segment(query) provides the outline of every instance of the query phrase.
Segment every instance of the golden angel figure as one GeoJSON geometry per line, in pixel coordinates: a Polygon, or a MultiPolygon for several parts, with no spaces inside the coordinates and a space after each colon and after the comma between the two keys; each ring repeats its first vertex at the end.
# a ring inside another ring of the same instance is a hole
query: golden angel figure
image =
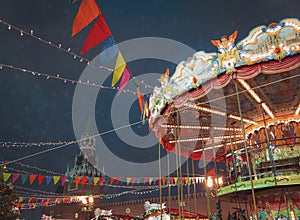
{"type": "Polygon", "coordinates": [[[231,73],[236,72],[235,66],[238,62],[238,52],[236,47],[235,46],[235,40],[237,36],[238,32],[237,29],[235,32],[228,37],[229,36],[223,35],[220,40],[211,40],[212,44],[216,46],[218,49],[218,59],[220,67],[221,68],[226,70],[226,73],[231,73]]]}

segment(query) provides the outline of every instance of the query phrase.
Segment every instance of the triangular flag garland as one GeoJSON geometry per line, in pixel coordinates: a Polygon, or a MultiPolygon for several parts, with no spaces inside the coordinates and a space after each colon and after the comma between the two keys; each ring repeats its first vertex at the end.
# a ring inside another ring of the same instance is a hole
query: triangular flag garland
{"type": "MultiPolygon", "coordinates": [[[[70,183],[74,182],[77,186],[81,181],[81,185],[84,186],[87,184],[91,185],[91,184],[103,186],[104,185],[130,185],[128,184],[135,185],[143,184],[148,185],[156,185],[161,183],[162,185],[171,184],[177,184],[179,180],[177,177],[165,177],[161,178],[147,177],[140,178],[134,177],[128,177],[123,181],[121,181],[121,178],[114,177],[110,177],[106,176],[107,177],[78,176],[74,177],[66,176],[60,176],[56,175],[52,176],[48,176],[33,174],[4,173],[3,174],[3,178],[5,182],[10,182],[14,183],[21,179],[22,184],[25,184],[28,178],[29,178],[31,185],[37,179],[38,184],[40,185],[45,181],[47,185],[51,184],[52,179],[55,186],[60,180],[63,186],[66,182],[70,183]]],[[[182,184],[203,183],[206,179],[203,177],[182,177],[181,180],[182,184]]]]}
{"type": "MultiPolygon", "coordinates": [[[[121,81],[119,86],[119,90],[117,94],[120,95],[126,86],[131,77],[130,71],[122,55],[117,46],[109,28],[95,0],[82,0],[81,4],[73,22],[72,35],[73,36],[79,32],[90,23],[97,17],[99,17],[91,29],[85,41],[82,49],[80,54],[83,54],[101,42],[105,41],[102,54],[100,55],[101,62],[108,63],[117,56],[116,63],[114,69],[112,84],[113,88],[121,78],[121,81]]],[[[140,104],[141,95],[139,91],[139,106],[142,113],[143,113],[143,104],[140,104]]],[[[168,77],[169,75],[169,69],[167,69],[163,77],[168,77]]],[[[144,111],[149,112],[149,110],[147,109],[144,111]]],[[[149,124],[149,129],[150,128],[150,122],[149,124]]]]}
{"type": "Polygon", "coordinates": [[[72,33],[72,37],[78,33],[85,27],[90,23],[100,14],[100,10],[95,0],[82,0],[78,11],[73,22],[72,33]]]}

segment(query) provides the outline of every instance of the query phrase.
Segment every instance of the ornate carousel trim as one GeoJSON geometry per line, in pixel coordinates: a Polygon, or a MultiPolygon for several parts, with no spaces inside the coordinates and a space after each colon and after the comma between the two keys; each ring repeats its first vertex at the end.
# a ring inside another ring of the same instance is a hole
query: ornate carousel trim
{"type": "Polygon", "coordinates": [[[261,73],[268,74],[274,74],[279,72],[292,70],[300,66],[300,31],[300,21],[297,19],[282,19],[279,23],[273,23],[267,26],[260,26],[252,30],[246,38],[236,44],[235,41],[238,33],[236,31],[228,37],[224,35],[220,40],[212,40],[212,43],[218,48],[218,52],[214,53],[206,53],[202,51],[197,52],[186,60],[179,63],[174,74],[169,78],[168,74],[162,75],[160,79],[161,87],[155,87],[149,99],[150,119],[150,124],[161,115],[162,111],[171,103],[182,103],[183,100],[195,100],[205,95],[213,88],[222,88],[227,85],[232,79],[237,77],[242,80],[253,78],[261,73]]]}

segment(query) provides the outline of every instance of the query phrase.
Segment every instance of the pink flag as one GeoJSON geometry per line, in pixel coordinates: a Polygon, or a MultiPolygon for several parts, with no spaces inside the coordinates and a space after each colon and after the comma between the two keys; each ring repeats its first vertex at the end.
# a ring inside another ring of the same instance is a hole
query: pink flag
{"type": "Polygon", "coordinates": [[[66,181],[68,177],[66,176],[61,176],[61,185],[63,186],[66,181]]]}
{"type": "Polygon", "coordinates": [[[119,86],[119,90],[117,94],[120,95],[122,91],[123,91],[127,84],[131,76],[130,70],[129,69],[127,65],[126,66],[123,73],[121,81],[119,86]]]}
{"type": "Polygon", "coordinates": [[[19,178],[20,174],[18,174],[14,173],[13,175],[12,173],[12,181],[13,183],[19,178]]]}

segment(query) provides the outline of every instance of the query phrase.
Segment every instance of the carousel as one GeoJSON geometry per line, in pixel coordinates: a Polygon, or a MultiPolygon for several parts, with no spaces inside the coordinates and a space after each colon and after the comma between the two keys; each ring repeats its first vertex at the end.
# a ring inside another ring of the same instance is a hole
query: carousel
{"type": "MultiPolygon", "coordinates": [[[[230,36],[223,35],[220,39],[211,41],[216,47],[217,52],[211,53],[200,51],[178,65],[174,74],[170,77],[166,73],[160,77],[161,87],[155,87],[149,99],[149,106],[150,114],[149,123],[165,150],[197,160],[202,161],[206,182],[206,190],[209,201],[211,188],[214,188],[216,200],[219,208],[223,201],[230,202],[236,210],[228,215],[230,219],[300,219],[300,213],[300,73],[300,21],[296,19],[284,19],[279,22],[255,28],[242,41],[236,42],[238,31],[234,31],[230,36]],[[207,164],[214,164],[213,172],[207,169],[207,164]]],[[[221,220],[220,212],[214,216],[209,209],[208,214],[221,220]]]]}

